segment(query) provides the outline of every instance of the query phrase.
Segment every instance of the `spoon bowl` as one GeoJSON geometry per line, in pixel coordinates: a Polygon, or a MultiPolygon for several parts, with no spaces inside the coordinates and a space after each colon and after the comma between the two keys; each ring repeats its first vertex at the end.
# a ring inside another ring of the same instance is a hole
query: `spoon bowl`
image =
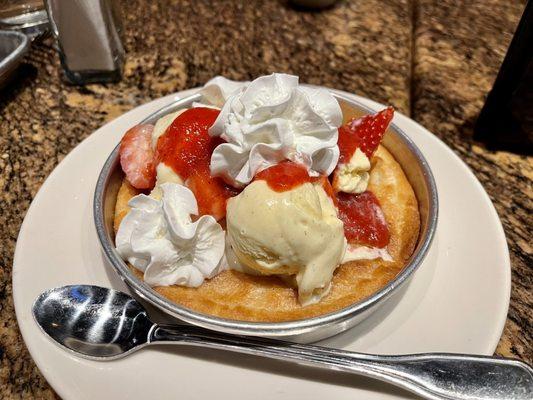
{"type": "Polygon", "coordinates": [[[154,325],[150,320],[143,306],[133,298],[124,293],[96,286],[82,285],[73,285],[49,290],[41,294],[36,300],[33,306],[33,314],[41,329],[57,343],[66,348],[87,357],[99,359],[106,358],[118,358],[147,344],[150,332],[154,325]]]}

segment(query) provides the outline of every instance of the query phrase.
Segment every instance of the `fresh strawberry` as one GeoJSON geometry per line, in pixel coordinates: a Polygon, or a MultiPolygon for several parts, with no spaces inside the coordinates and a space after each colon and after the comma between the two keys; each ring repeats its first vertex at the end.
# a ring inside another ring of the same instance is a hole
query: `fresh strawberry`
{"type": "Polygon", "coordinates": [[[138,189],[151,189],[155,184],[156,175],[154,153],[151,143],[152,137],[153,125],[137,125],[127,131],[121,140],[120,151],[120,163],[128,181],[132,186],[138,189]]]}
{"type": "Polygon", "coordinates": [[[337,193],[339,217],[343,222],[345,235],[349,243],[353,243],[381,248],[385,247],[389,242],[390,236],[386,220],[378,200],[373,193],[367,191],[360,194],[337,193]]]}
{"type": "Polygon", "coordinates": [[[226,213],[226,203],[229,198],[237,195],[239,191],[225,184],[221,178],[215,178],[210,176],[208,170],[193,172],[186,181],[186,186],[193,192],[197,201],[199,211],[199,215],[212,215],[217,221],[225,217],[226,213]]]}
{"type": "Polygon", "coordinates": [[[340,158],[339,162],[347,164],[358,147],[364,153],[369,159],[373,155],[381,141],[385,132],[393,117],[395,111],[391,106],[377,113],[360,117],[362,118],[353,119],[339,129],[339,136],[338,143],[340,151],[340,158]]]}

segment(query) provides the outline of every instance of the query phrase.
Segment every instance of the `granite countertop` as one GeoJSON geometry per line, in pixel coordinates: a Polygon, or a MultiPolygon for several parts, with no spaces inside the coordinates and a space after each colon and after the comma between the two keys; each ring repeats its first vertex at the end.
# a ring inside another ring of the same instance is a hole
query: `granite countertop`
{"type": "Polygon", "coordinates": [[[512,290],[509,316],[496,354],[517,357],[532,363],[533,279],[530,238],[533,166],[532,159],[506,152],[490,151],[472,140],[472,126],[496,75],[526,1],[478,0],[457,2],[453,0],[346,0],[323,12],[311,12],[293,9],[283,1],[246,2],[236,1],[124,1],[126,62],[124,77],[120,83],[80,87],[68,86],[61,81],[58,57],[50,39],[34,45],[13,82],[0,92],[0,320],[0,399],[57,397],[35,366],[22,341],[14,315],[11,283],[13,254],[18,231],[31,200],[48,175],[67,153],[99,126],[142,103],[176,91],[197,86],[218,74],[240,81],[275,71],[295,73],[305,82],[338,88],[391,104],[426,127],[447,143],[472,169],[489,194],[501,218],[507,236],[512,262],[512,290]]]}

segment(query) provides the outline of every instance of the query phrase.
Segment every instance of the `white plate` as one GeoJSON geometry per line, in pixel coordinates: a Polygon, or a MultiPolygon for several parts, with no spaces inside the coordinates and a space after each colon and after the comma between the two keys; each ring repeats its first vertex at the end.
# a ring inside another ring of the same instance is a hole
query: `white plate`
{"type": "MultiPolygon", "coordinates": [[[[19,234],[13,268],[13,287],[16,312],[22,335],[33,358],[47,380],[63,399],[113,398],[118,399],[208,399],[212,398],[255,399],[355,399],[388,399],[411,395],[381,383],[348,375],[211,350],[173,346],[148,348],[121,360],[110,362],[96,362],[77,358],[57,347],[40,332],[31,315],[32,302],[45,289],[70,284],[94,284],[128,290],[106,263],[100,250],[92,218],[92,198],[97,176],[106,158],[126,130],[152,112],[177,98],[192,93],[188,91],[157,100],[132,110],[101,128],[80,144],[62,161],[45,182],[32,203],[19,234]]],[[[324,341],[323,345],[364,352],[388,354],[440,351],[491,355],[499,340],[507,314],[510,292],[510,262],[503,230],[495,210],[483,188],[463,162],[436,137],[413,121],[397,113],[393,121],[414,140],[425,155],[434,173],[440,197],[440,214],[436,237],[426,260],[395,303],[387,304],[361,324],[338,336],[324,341]]],[[[366,99],[353,96],[359,101],[376,110],[381,105],[366,99]]]]}

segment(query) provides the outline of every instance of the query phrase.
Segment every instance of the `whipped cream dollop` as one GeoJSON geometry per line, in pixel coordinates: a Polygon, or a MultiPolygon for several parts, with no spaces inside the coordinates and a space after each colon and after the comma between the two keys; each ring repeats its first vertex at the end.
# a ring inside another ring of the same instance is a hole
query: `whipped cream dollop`
{"type": "Polygon", "coordinates": [[[205,106],[205,104],[219,108],[221,109],[230,96],[247,86],[248,82],[241,82],[230,80],[221,76],[217,76],[206,83],[200,91],[202,95],[202,103],[197,104],[200,106],[205,106]]]}
{"type": "Polygon", "coordinates": [[[343,163],[338,165],[334,175],[333,185],[336,190],[341,192],[357,194],[366,191],[369,182],[371,165],[369,158],[358,148],[357,148],[348,163],[343,163]]]}
{"type": "Polygon", "coordinates": [[[178,184],[166,183],[160,186],[160,199],[142,194],[134,197],[128,203],[131,209],[121,222],[116,237],[116,248],[122,258],[144,273],[144,281],[152,286],[160,286],[179,285],[193,287],[198,287],[207,279],[216,276],[225,267],[221,260],[224,254],[225,242],[225,232],[212,216],[203,216],[192,222],[191,215],[198,215],[198,207],[193,193],[186,187],[178,184]]]}
{"type": "Polygon", "coordinates": [[[311,175],[316,176],[320,174],[329,175],[334,169],[339,158],[338,139],[338,128],[342,122],[342,112],[336,99],[326,89],[302,87],[298,83],[298,77],[285,74],[274,74],[258,78],[231,95],[224,104],[220,114],[209,131],[210,135],[222,137],[226,142],[216,147],[212,155],[210,167],[212,176],[221,176],[234,187],[242,187],[250,183],[256,173],[284,160],[290,160],[305,165],[311,175]]]}

